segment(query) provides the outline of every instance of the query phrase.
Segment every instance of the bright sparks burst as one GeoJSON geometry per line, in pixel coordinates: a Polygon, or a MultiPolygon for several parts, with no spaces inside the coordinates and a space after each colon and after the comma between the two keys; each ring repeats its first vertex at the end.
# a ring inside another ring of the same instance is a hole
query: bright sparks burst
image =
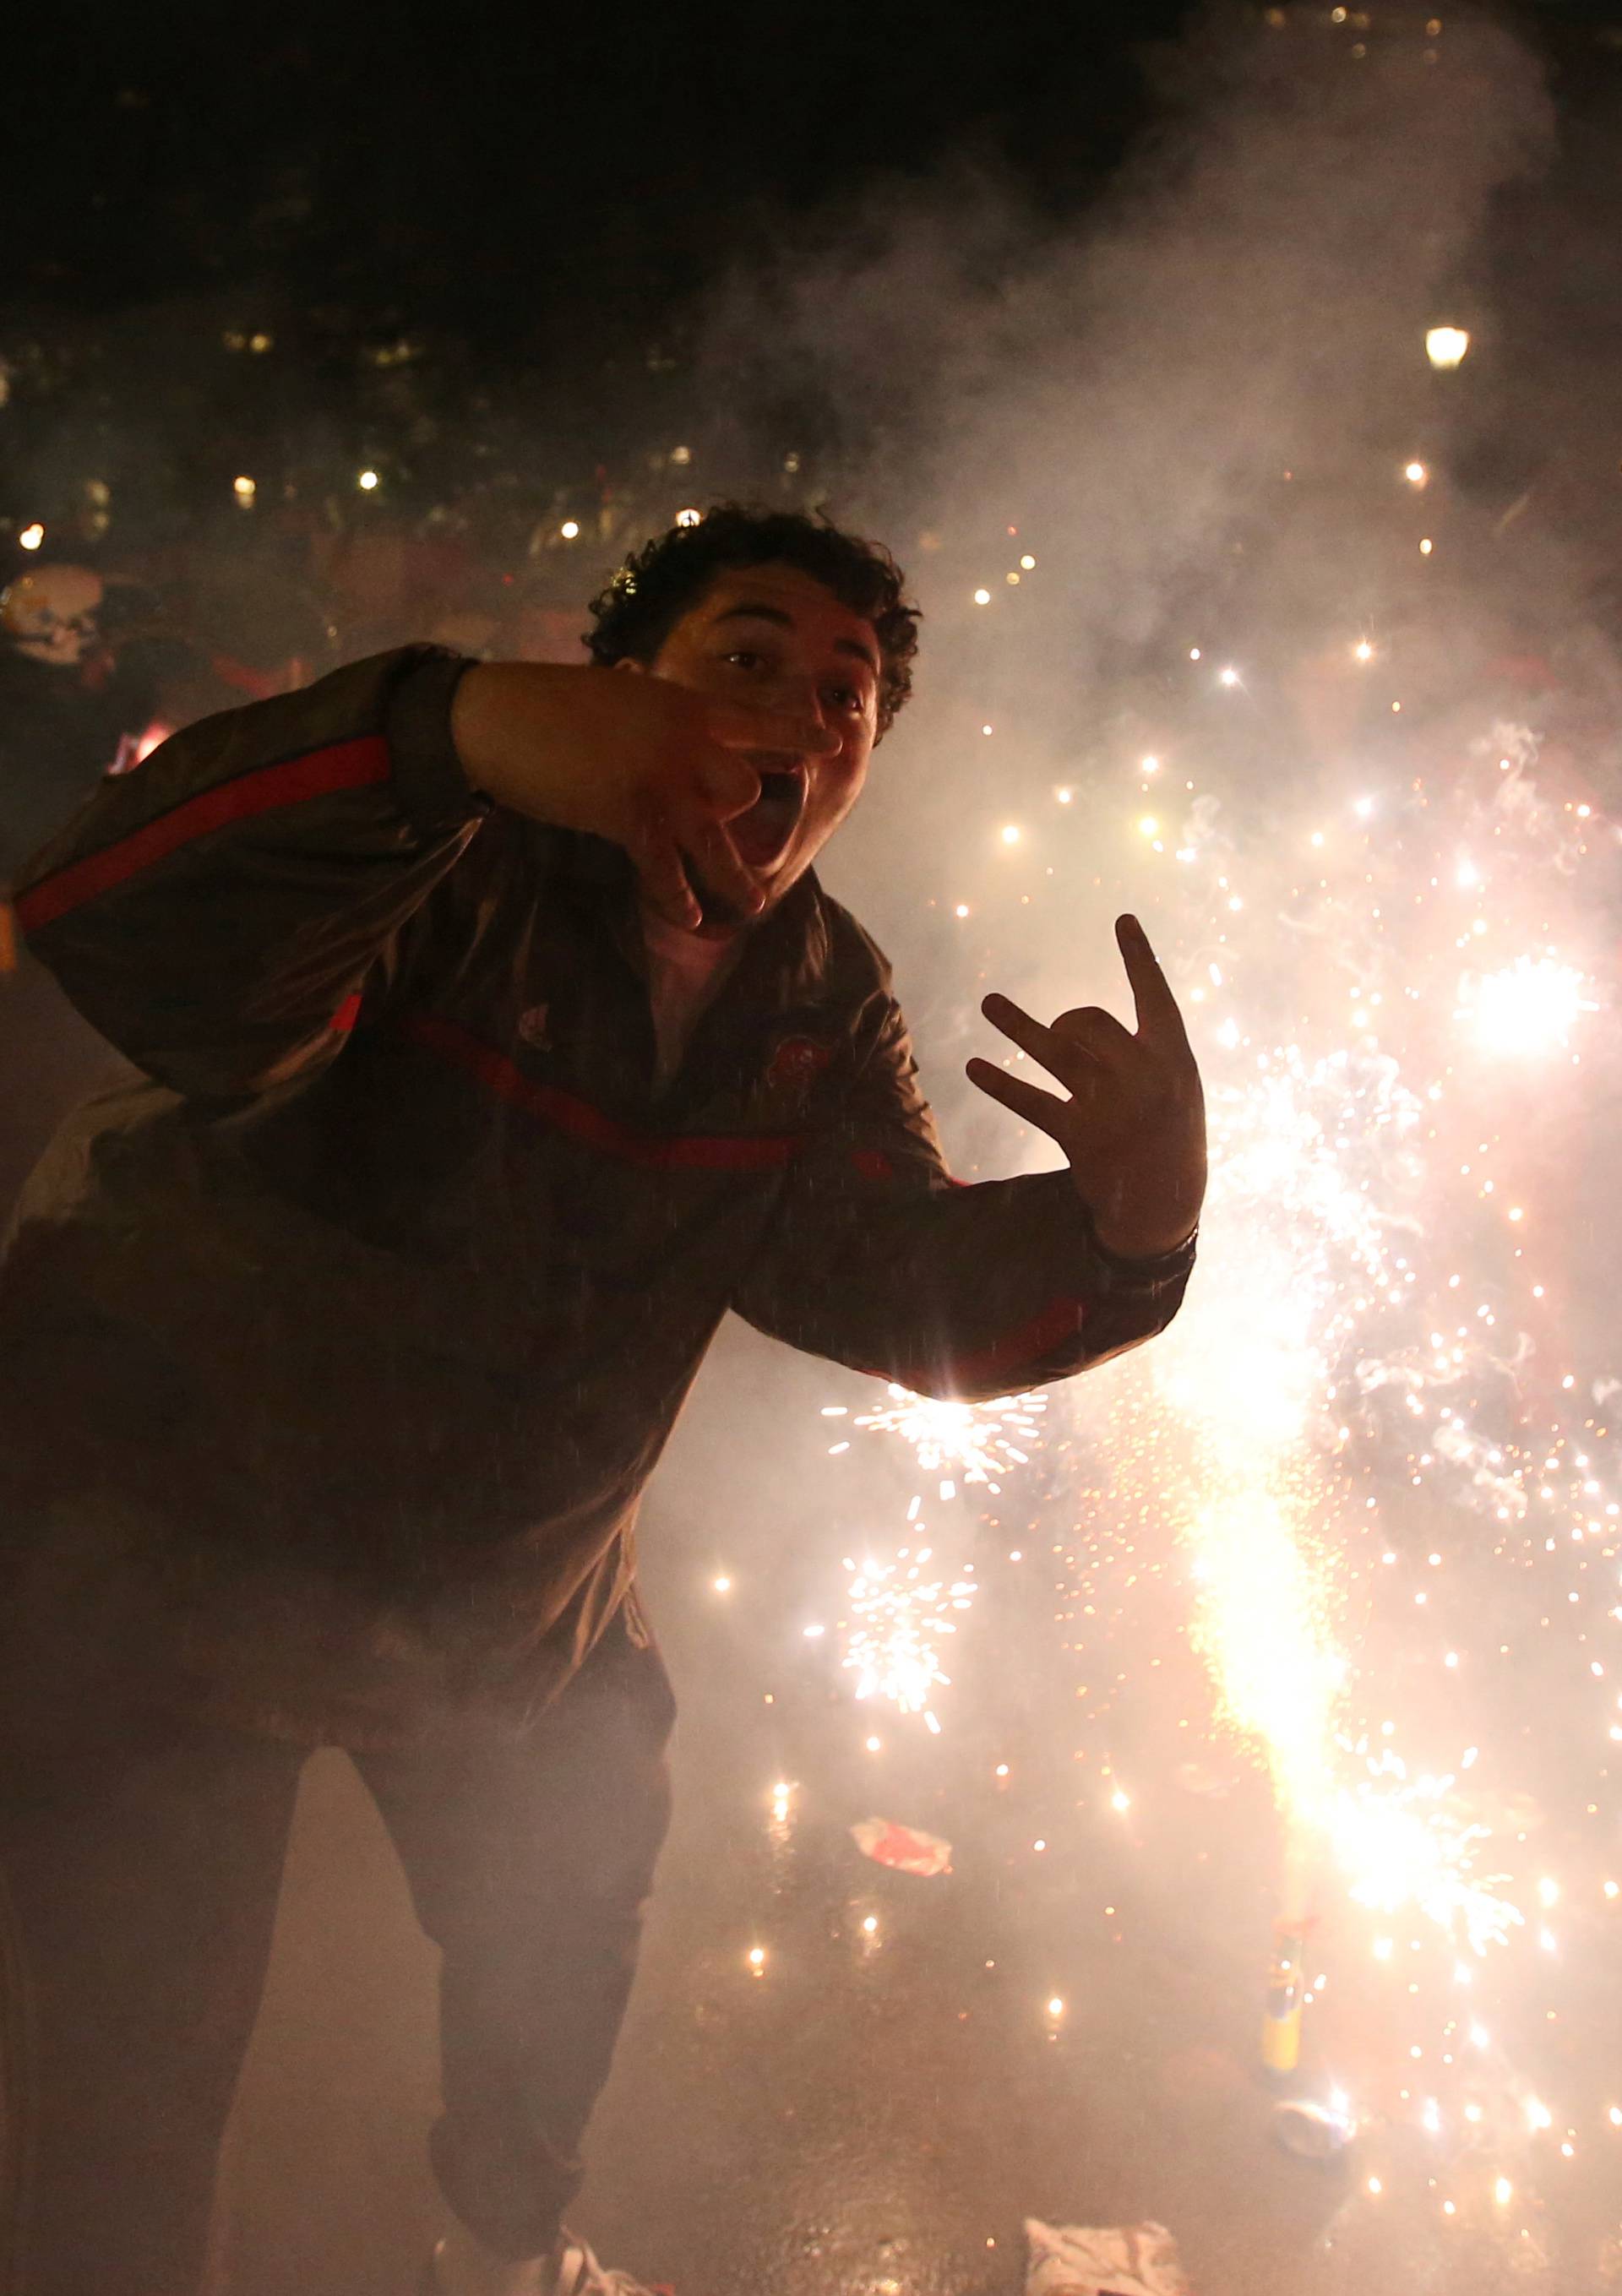
{"type": "MultiPolygon", "coordinates": [[[[856,1697],[891,1702],[901,1713],[921,1715],[932,1733],[941,1726],[934,1710],[935,1694],[951,1682],[943,1661],[946,1647],[979,1593],[971,1563],[953,1573],[943,1567],[925,1538],[921,1497],[914,1495],[906,1510],[908,1540],[886,1561],[847,1559],[846,1616],[841,1621],[841,1666],[856,1676],[856,1697]]],[[[864,1431],[897,1439],[910,1449],[921,1471],[935,1478],[939,1501],[949,1504],[968,1488],[1001,1491],[1000,1477],[1028,1464],[1048,1399],[1042,1391],[1012,1395],[979,1404],[930,1398],[891,1382],[881,1406],[856,1415],[855,1424],[864,1431]]],[[[843,1417],[844,1406],[828,1406],[824,1415],[843,1417]]]]}
{"type": "Polygon", "coordinates": [[[897,1437],[913,1449],[922,1472],[939,1478],[939,1496],[946,1500],[955,1496],[957,1485],[985,1486],[994,1494],[1001,1489],[997,1476],[1028,1464],[1048,1402],[1044,1392],[1029,1392],[978,1404],[922,1396],[893,1382],[885,1389],[889,1402],[881,1408],[857,1415],[855,1423],[867,1431],[897,1437]]]}
{"type": "Polygon", "coordinates": [[[1341,1874],[1353,1900],[1389,1916],[1409,1908],[1478,1950],[1507,1938],[1523,1917],[1474,1866],[1487,1830],[1458,1816],[1452,1776],[1411,1779],[1396,1752],[1352,1745],[1343,1726],[1351,1669],[1341,1643],[1352,1512],[1331,1395],[1349,1356],[1370,1393],[1416,1391],[1400,1361],[1364,1354],[1381,1315],[1408,1304],[1405,1193],[1413,1189],[1425,1104],[1378,1054],[1339,1053],[1316,1062],[1291,1046],[1257,1054],[1211,1095],[1216,1180],[1207,1228],[1224,1306],[1225,1345],[1214,1350],[1193,1316],[1149,1365],[1162,1406],[1169,1404],[1192,1450],[1183,1534],[1195,1598],[1194,1635],[1226,1721],[1262,1753],[1286,1823],[1286,1913],[1302,1913],[1314,1871],[1327,1863],[1341,1874]]]}
{"type": "Polygon", "coordinates": [[[1536,1058],[1569,1048],[1581,1015],[1598,1010],[1583,972],[1552,955],[1520,955],[1509,965],[1483,975],[1466,975],[1460,984],[1458,1018],[1464,1023],[1477,1049],[1493,1058],[1517,1060],[1536,1058]]]}
{"type": "MultiPolygon", "coordinates": [[[[1615,1084],[1613,1032],[1585,1025],[1612,1001],[1606,967],[1619,844],[1587,762],[1542,770],[1533,734],[1512,723],[1438,729],[1416,680],[1394,755],[1351,741],[1312,791],[1257,790],[1243,758],[1219,798],[1217,746],[1250,738],[1222,696],[1235,685],[1263,727],[1276,701],[1266,647],[1236,628],[1245,671],[1210,660],[1177,709],[1203,713],[1198,728],[1151,717],[1120,742],[1100,784],[1043,758],[1042,868],[1057,880],[1107,853],[1123,880],[1102,898],[1159,905],[1154,936],[1184,1004],[1206,1076],[1214,1174],[1189,1303],[1167,1333],[1079,1390],[967,1406],[889,1389],[848,1431],[899,1438],[952,1515],[926,1527],[915,1496],[901,1545],[857,1549],[837,1632],[858,1695],[936,1721],[962,1629],[985,1634],[978,1578],[939,1527],[984,1507],[997,1532],[987,1550],[1035,1582],[1053,1557],[1053,1620],[1075,1666],[1085,1808],[1132,1844],[1160,1808],[1169,1775],[1192,1794],[1228,1792],[1235,1751],[1266,1774],[1278,1816],[1280,1914],[1352,1922],[1364,1981],[1416,2002],[1403,2062],[1427,2060],[1411,2113],[1435,2136],[1483,2112],[1456,2081],[1510,2078],[1512,2019],[1458,2014],[1493,1985],[1480,1956],[1553,1975],[1622,1887],[1594,1874],[1581,1915],[1572,1874],[1526,1844],[1543,1819],[1485,1701],[1570,1619],[1570,1699],[1607,1765],[1622,1740],[1613,1629],[1622,1622],[1622,1508],[1610,1415],[1622,1386],[1570,1365],[1550,1299],[1561,1275],[1558,1176],[1585,1141],[1577,1095],[1615,1084]],[[1157,1777],[1122,1713],[1128,1696],[1164,1712],[1166,1605],[1198,1660],[1176,1692],[1178,1726],[1216,1742],[1157,1777]],[[989,1504],[1039,1453],[1045,1494],[1016,1521],[989,1504]],[[1491,1572],[1532,1572],[1495,1600],[1491,1572]]],[[[989,890],[969,858],[953,914],[993,932],[999,905],[1032,915],[1044,882],[1022,863],[989,890]]],[[[1343,619],[1318,658],[1346,694],[1407,660],[1343,619]]],[[[1526,2068],[1515,2094],[1551,2093],[1545,2065],[1526,2068]]],[[[1064,1847],[1048,1821],[1028,1847],[1057,1862],[1064,1847]]],[[[1416,462],[1403,475],[1447,506],[1430,470],[1416,462]]],[[[1017,756],[1018,724],[987,711],[1017,756]]]]}
{"type": "Polygon", "coordinates": [[[848,1614],[842,1665],[856,1675],[856,1699],[878,1698],[893,1704],[904,1714],[930,1714],[936,1691],[951,1681],[942,1664],[943,1644],[956,1634],[961,1615],[971,1609],[978,1591],[971,1577],[949,1578],[934,1568],[932,1549],[903,1548],[889,1563],[846,1560],[848,1614]]]}
{"type": "Polygon", "coordinates": [[[1451,1799],[1456,1782],[1452,1775],[1408,1780],[1401,1760],[1388,1754],[1368,1759],[1368,1776],[1338,1793],[1319,1815],[1355,1902],[1389,1916],[1412,1907],[1447,1935],[1461,1939],[1479,1955],[1525,1925],[1524,1915],[1500,1893],[1507,1877],[1475,1873],[1476,1854],[1490,1838],[1487,1827],[1460,1820],[1451,1799]]]}
{"type": "MultiPolygon", "coordinates": [[[[1476,855],[1492,854],[1494,883],[1536,889],[1539,865],[1569,878],[1582,856],[1591,808],[1555,807],[1536,787],[1536,748],[1520,729],[1499,726],[1436,827],[1430,911],[1393,943],[1366,829],[1338,865],[1315,830],[1316,906],[1298,885],[1282,897],[1259,851],[1245,880],[1228,845],[1203,845],[1198,811],[1179,846],[1197,866],[1180,882],[1187,937],[1228,945],[1195,976],[1192,999],[1227,1007],[1205,1020],[1213,1171],[1199,1277],[1184,1316],[1124,1373],[1098,1476],[1116,1503],[1178,1526],[1192,1605],[1192,1640],[1208,1671],[1218,1719],[1266,1764],[1284,1826],[1284,1911],[1300,1915],[1333,1874],[1353,1901],[1390,1921],[1405,1912],[1478,1954],[1528,1927],[1496,1831],[1483,1816],[1472,1747],[1461,1764],[1412,1769],[1386,1726],[1374,1742],[1354,1720],[1361,1678],[1354,1656],[1373,1596],[1381,1481],[1360,1482],[1399,1443],[1406,1456],[1401,1485],[1426,1498],[1520,1524],[1536,1505],[1570,1509],[1573,1539],[1614,1534],[1616,1503],[1562,1434],[1543,1457],[1503,1431],[1512,1370],[1528,1344],[1506,1339],[1491,1284],[1469,1310],[1437,1259],[1455,1231],[1438,1206],[1483,1205],[1517,1235],[1526,1206],[1501,1186],[1487,1127],[1446,1063],[1457,1043],[1428,1016],[1439,1004],[1479,1053],[1502,1061],[1569,1048],[1599,1000],[1585,973],[1542,946],[1460,975],[1457,952],[1502,946],[1515,931],[1515,909],[1501,898],[1490,926],[1472,920],[1486,879],[1476,855]],[[1290,932],[1321,953],[1307,1013],[1281,1026],[1229,919],[1246,909],[1276,918],[1282,905],[1290,932]]],[[[1457,1620],[1434,1662],[1455,1677],[1470,1659],[1457,1620]]],[[[1402,801],[1399,791],[1365,792],[1349,810],[1361,824],[1402,801]]],[[[1421,1581],[1407,1599],[1424,1616],[1433,1590],[1421,1581]]],[[[1409,857],[1406,900],[1425,877],[1409,857]]],[[[1548,896],[1532,890],[1524,910],[1538,918],[1548,896]]]]}

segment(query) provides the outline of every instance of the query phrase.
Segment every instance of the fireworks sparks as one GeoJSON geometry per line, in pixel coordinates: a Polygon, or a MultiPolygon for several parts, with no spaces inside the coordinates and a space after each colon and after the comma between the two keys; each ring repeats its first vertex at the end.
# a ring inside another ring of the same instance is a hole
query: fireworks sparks
{"type": "Polygon", "coordinates": [[[913,1449],[921,1472],[939,1478],[939,1496],[945,1501],[955,1496],[957,1486],[986,1486],[994,1495],[1001,1489],[997,1476],[1028,1464],[1048,1400],[1043,1392],[1024,1393],[979,1404],[925,1397],[892,1382],[885,1389],[889,1402],[882,1407],[856,1416],[854,1424],[866,1431],[895,1437],[913,1449]]]}
{"type": "MultiPolygon", "coordinates": [[[[938,1564],[933,1547],[922,1544],[922,1496],[914,1495],[905,1512],[909,1538],[888,1561],[847,1559],[846,1614],[840,1622],[841,1666],[856,1675],[856,1697],[891,1703],[904,1715],[920,1715],[931,1734],[941,1728],[934,1708],[936,1693],[952,1680],[943,1662],[946,1645],[979,1594],[972,1564],[951,1574],[938,1564]]],[[[1048,1400],[1043,1391],[1012,1395],[979,1404],[925,1397],[892,1382],[883,1404],[853,1418],[857,1430],[897,1439],[912,1452],[919,1470],[935,1479],[938,1499],[948,1505],[968,1490],[1002,1491],[1001,1477],[1028,1464],[1048,1400]]],[[[823,1418],[840,1421],[849,1415],[844,1406],[826,1406],[823,1418]]],[[[828,1447],[834,1456],[848,1453],[848,1440],[828,1447]]],[[[879,1751],[879,1740],[868,1737],[868,1751],[879,1751]]]]}
{"type": "Polygon", "coordinates": [[[951,1682],[941,1662],[943,1644],[958,1631],[956,1616],[969,1610],[978,1591],[971,1578],[946,1579],[930,1570],[932,1550],[903,1548],[890,1564],[847,1562],[848,1616],[842,1664],[856,1674],[857,1700],[877,1698],[894,1704],[903,1714],[922,1714],[929,1722],[935,1692],[951,1682]]]}
{"type": "Polygon", "coordinates": [[[1233,1726],[1260,1742],[1280,1793],[1290,1808],[1303,1815],[1322,1813],[1332,1797],[1331,1761],[1338,1703],[1345,1679],[1345,1662],[1331,1651],[1321,1612],[1321,1597],[1286,1511],[1274,1494],[1240,1488],[1220,1503],[1199,1510],[1189,1529],[1197,1590],[1197,1644],[1213,1671],[1224,1712],[1233,1726]]]}
{"type": "MultiPolygon", "coordinates": [[[[1596,1873],[1584,1884],[1528,1846],[1542,1812],[1513,1775],[1514,1745],[1483,1708],[1535,1635],[1570,1626],[1604,1760],[1622,1741],[1622,1711],[1602,1639],[1622,1622],[1616,1559],[1622,1531],[1604,1405],[1622,1390],[1554,1357],[1560,1208],[1529,1144],[1545,1101],[1557,1116],[1607,1072],[1608,914],[1580,874],[1618,841],[1590,798],[1558,789],[1524,728],[1437,725],[1421,690],[1380,691],[1386,671],[1409,673],[1398,630],[1347,616],[1321,657],[1403,745],[1336,758],[1340,784],[1260,805],[1241,766],[1239,807],[1220,799],[1211,754],[1273,708],[1266,647],[1236,627],[1244,670],[1195,645],[1184,709],[1204,712],[1200,728],[1143,723],[1101,776],[1042,777],[1041,861],[1062,881],[1067,850],[1113,855],[1121,906],[1161,906],[1155,933],[1198,1035],[1210,1109],[1214,1176],[1194,1290],[1168,1334],[1080,1391],[964,1406],[890,1389],[868,1407],[835,1406],[840,1456],[872,1460],[864,1435],[899,1439],[926,1482],[897,1534],[848,1558],[837,1644],[857,1695],[939,1727],[963,1629],[982,1639],[1014,1573],[980,1579],[940,1527],[989,1515],[995,1568],[1054,1556],[1055,1617],[1079,1677],[1078,1809],[1130,1858],[1151,1838],[1172,1777],[1190,1792],[1225,1795],[1241,1749],[1267,1777],[1279,1821],[1278,1908],[1336,1931],[1302,2004],[1317,2003],[1338,1964],[1410,2012],[1392,2100],[1436,2144],[1479,2129],[1516,2171],[1500,2206],[1528,2182],[1510,2153],[1529,2137],[1569,2158],[1582,2120],[1528,2045],[1542,2028],[1515,2008],[1514,1988],[1551,1985],[1622,1889],[1596,1873]],[[1200,1667],[1178,1701],[1208,1745],[1157,1775],[1141,1744],[1114,1739],[1100,1641],[1143,1671],[1163,1661],[1128,1593],[1166,1568],[1161,1586],[1200,1667]],[[1491,1593],[1492,1573],[1514,1572],[1511,1601],[1491,1593]],[[1535,1071],[1542,1102],[1516,1096],[1535,1071]]],[[[954,917],[994,947],[999,906],[1033,900],[1034,831],[982,812],[954,917]],[[987,852],[1016,851],[988,888],[987,852]]],[[[1020,1855],[1061,1870],[1070,1848],[1051,1806],[1022,1837],[1020,1855]]],[[[1495,2193],[1486,2161],[1467,2192],[1434,2205],[1469,2220],[1495,2193]]],[[[993,710],[1000,754],[1017,758],[1021,727],[1008,704],[993,710]]],[[[1429,466],[1414,460],[1400,484],[1449,507],[1429,466]]],[[[1009,1764],[987,1759],[987,1787],[1008,1792],[1009,1764]]]]}
{"type": "MultiPolygon", "coordinates": [[[[904,1715],[922,1715],[927,1729],[939,1731],[934,1694],[952,1679],[943,1665],[944,1648],[979,1593],[971,1564],[954,1575],[938,1566],[932,1546],[915,1544],[922,1533],[921,1496],[913,1496],[905,1513],[911,1539],[887,1562],[845,1560],[848,1578],[841,1664],[856,1677],[856,1697],[889,1702],[904,1715]]],[[[858,1430],[897,1439],[911,1450],[921,1472],[935,1479],[938,1501],[949,1505],[965,1489],[1002,1490],[999,1476],[1028,1464],[1047,1402],[1044,1392],[1006,1396],[981,1405],[930,1398],[890,1382],[884,1405],[854,1418],[858,1430]]],[[[845,1418],[844,1406],[824,1406],[825,1418],[845,1418]]],[[[829,1447],[842,1454],[849,1446],[841,1442],[829,1447]]]]}
{"type": "MultiPolygon", "coordinates": [[[[1208,1219],[1204,1293],[1222,1320],[1216,1334],[1194,1308],[1128,1375],[1139,1392],[1136,1411],[1116,1414],[1110,1481],[1142,1480],[1145,1423],[1154,1427],[1152,1504],[1180,1526],[1193,1603],[1192,1638],[1209,1671],[1220,1718],[1262,1755],[1287,1824],[1286,1896],[1298,1896],[1335,1871],[1353,1901],[1389,1920],[1407,1910],[1479,1954],[1525,1925],[1503,1876],[1479,1872],[1491,1833],[1462,1806],[1454,1774],[1410,1773],[1389,1742],[1373,1756],[1350,1732],[1347,1613],[1365,1515],[1352,1485],[1352,1455],[1404,1414],[1416,1471],[1410,1477],[1509,1522],[1532,1505],[1533,1461],[1451,1399],[1499,1367],[1494,1310],[1408,1342],[1437,1282],[1415,1244],[1420,1207],[1436,1179],[1436,1109],[1446,1080],[1410,1079],[1389,1043],[1395,1004],[1389,959],[1371,938],[1359,955],[1342,949],[1354,1040],[1314,1046],[1233,1009],[1214,1031],[1230,1058],[1210,1078],[1215,1179],[1208,1219]]],[[[950,1576],[917,1544],[849,1570],[842,1653],[862,1696],[929,1716],[950,1678],[944,1655],[977,1591],[971,1575],[950,1576]]],[[[993,1496],[1040,1442],[1045,1398],[1027,1394],[978,1406],[931,1400],[892,1386],[884,1405],[855,1416],[855,1428],[902,1439],[946,1502],[971,1488],[993,1496]]],[[[1505,1059],[1568,1044],[1583,1014],[1599,1008],[1585,974],[1551,954],[1525,953],[1461,982],[1455,1014],[1478,1048],[1505,1059]]],[[[1490,812],[1536,837],[1549,834],[1547,810],[1527,798],[1524,742],[1490,812]]],[[[1247,906],[1228,865],[1209,886],[1211,903],[1230,919],[1247,906]]],[[[1212,990],[1234,1001],[1232,957],[1203,967],[1212,990]]],[[[1479,890],[1481,872],[1470,862],[1454,870],[1460,890],[1479,890]]],[[[1352,808],[1365,824],[1383,808],[1378,791],[1352,808]]],[[[1460,1671],[1457,1644],[1438,1653],[1443,1671],[1460,1671]]],[[[1485,1196],[1496,1184],[1465,1166],[1485,1196]]]]}
{"type": "Polygon", "coordinates": [[[1461,984],[1457,1017],[1464,1022],[1477,1048],[1490,1057],[1509,1060],[1536,1059],[1568,1048],[1580,1016],[1599,1009],[1581,972],[1551,955],[1535,956],[1524,953],[1505,967],[1486,975],[1466,975],[1461,984]]]}
{"type": "Polygon", "coordinates": [[[1524,1925],[1524,1915],[1498,1891],[1505,1877],[1476,1875],[1475,1853],[1490,1837],[1487,1827],[1460,1821],[1449,1800],[1455,1779],[1424,1776],[1409,1783],[1400,1762],[1389,1756],[1369,1763],[1369,1778],[1337,1793],[1322,1815],[1336,1861],[1346,1876],[1354,1902],[1389,1916],[1412,1906],[1450,1937],[1460,1936],[1479,1956],[1524,1925]]]}

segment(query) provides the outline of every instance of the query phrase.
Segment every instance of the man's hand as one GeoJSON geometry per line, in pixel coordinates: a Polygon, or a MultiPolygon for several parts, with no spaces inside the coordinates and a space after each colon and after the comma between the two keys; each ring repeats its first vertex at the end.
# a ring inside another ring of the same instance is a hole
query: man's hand
{"type": "Polygon", "coordinates": [[[975,1085],[1056,1141],[1068,1154],[1077,1186],[1105,1248],[1129,1259],[1158,1255],[1184,1242],[1197,1224],[1206,1183],[1206,1139],[1201,1083],[1178,1007],[1139,921],[1126,915],[1117,922],[1117,937],[1135,1001],[1136,1035],[1100,1007],[1073,1009],[1045,1028],[1005,997],[990,995],[981,1006],[986,1017],[1050,1072],[1071,1095],[1064,1100],[981,1059],[970,1061],[966,1071],[975,1085]]]}
{"type": "Polygon", "coordinates": [[[700,894],[716,898],[745,919],[763,906],[762,889],[733,845],[725,824],[756,801],[761,783],[749,753],[775,757],[829,753],[840,747],[838,731],[696,692],[664,678],[595,668],[506,662],[472,666],[460,679],[453,711],[452,737],[470,781],[504,807],[556,826],[592,832],[621,845],[633,859],[646,903],[677,926],[694,930],[704,915],[700,894]]]}

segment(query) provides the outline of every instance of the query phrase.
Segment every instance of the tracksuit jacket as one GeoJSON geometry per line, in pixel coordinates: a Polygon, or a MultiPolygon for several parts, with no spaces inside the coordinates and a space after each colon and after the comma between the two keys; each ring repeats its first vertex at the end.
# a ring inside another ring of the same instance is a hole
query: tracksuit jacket
{"type": "Polygon", "coordinates": [[[16,1571],[73,1603],[99,1600],[109,1641],[202,1713],[311,1742],[399,1744],[471,1725],[520,1728],[556,1692],[631,1595],[635,1507],[717,1326],[729,1308],[791,1344],[931,1394],[985,1398],[1069,1375],[1160,1331],[1179,1306],[1193,1250],[1131,1263],[1102,1251],[1066,1172],[960,1186],[946,1172],[883,956],[808,874],[761,924],[660,1092],[632,870],[617,847],[495,808],[467,783],[448,732],[460,658],[413,647],[343,668],[309,688],[200,721],[101,791],[19,880],[19,923],[78,1007],[144,1075],[70,1118],[27,1186],[0,1275],[0,1477],[16,1571]]]}

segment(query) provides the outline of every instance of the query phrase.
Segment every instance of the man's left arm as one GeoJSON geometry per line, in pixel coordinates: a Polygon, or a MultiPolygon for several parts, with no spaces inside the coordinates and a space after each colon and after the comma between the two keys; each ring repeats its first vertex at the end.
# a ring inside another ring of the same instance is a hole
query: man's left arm
{"type": "Polygon", "coordinates": [[[1071,1170],[963,1186],[949,1178],[921,1091],[903,1020],[892,1000],[884,999],[859,1070],[834,1118],[811,1138],[792,1171],[775,1223],[734,1302],[741,1314],[773,1336],[928,1394],[984,1399],[1069,1375],[1153,1337],[1177,1312],[1192,1266],[1204,1167],[1203,1124],[1192,1054],[1129,1057],[1101,1021],[1135,1047],[1167,1024],[1163,1007],[1145,1021],[1158,988],[1171,1003],[1139,929],[1124,922],[1120,939],[1139,1000],[1139,1035],[1132,1037],[1106,1014],[1069,1013],[1049,1031],[996,999],[987,1013],[1048,1066],[1070,1095],[1063,1102],[986,1063],[971,1063],[972,1079],[1065,1144],[1071,1170]]]}

